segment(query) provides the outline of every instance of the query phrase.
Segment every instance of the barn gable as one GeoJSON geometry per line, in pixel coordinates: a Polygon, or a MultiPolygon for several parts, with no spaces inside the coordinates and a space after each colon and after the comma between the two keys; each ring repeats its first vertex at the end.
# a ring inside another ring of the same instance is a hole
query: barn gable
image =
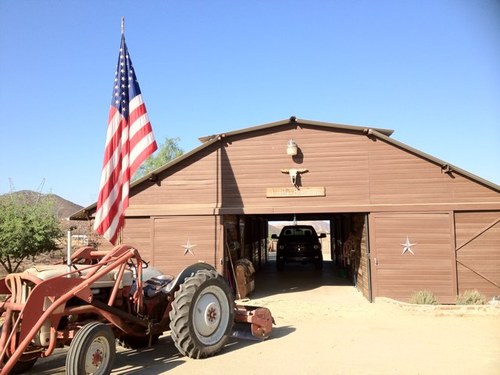
{"type": "Polygon", "coordinates": [[[495,208],[500,208],[499,187],[481,180],[458,168],[395,141],[378,131],[359,128],[326,127],[298,120],[284,125],[241,133],[231,136],[227,135],[221,159],[222,167],[223,210],[235,212],[273,212],[277,207],[292,212],[301,212],[312,207],[318,210],[360,212],[371,210],[376,206],[376,210],[393,209],[398,204],[402,210],[409,204],[421,209],[435,209],[436,203],[443,209],[460,206],[464,209],[476,207],[478,203],[495,204],[495,208]],[[324,196],[299,197],[295,196],[273,199],[265,192],[270,188],[291,187],[288,176],[280,171],[292,168],[308,169],[299,177],[303,188],[318,187],[325,190],[324,196]],[[289,138],[298,144],[300,154],[292,160],[284,151],[289,138]]]}
{"type": "MultiPolygon", "coordinates": [[[[254,210],[274,211],[276,207],[286,209],[293,201],[294,211],[303,205],[323,210],[326,200],[329,209],[353,211],[365,211],[370,208],[384,209],[384,205],[404,207],[408,205],[426,207],[439,205],[443,209],[465,209],[483,207],[500,209],[500,186],[482,179],[446,162],[433,157],[394,140],[388,136],[393,131],[293,119],[203,138],[203,145],[158,169],[132,184],[128,216],[140,216],[144,214],[172,214],[203,211],[209,214],[218,209],[250,213],[254,210]],[[289,181],[289,176],[280,170],[292,168],[308,169],[298,177],[303,187],[322,187],[326,191],[324,196],[306,197],[282,197],[272,200],[266,192],[272,187],[293,187],[289,181]],[[299,154],[292,158],[285,154],[286,144],[291,138],[298,144],[299,154]]],[[[92,213],[95,208],[95,204],[73,214],[72,219],[85,218],[85,213],[92,213]]]]}

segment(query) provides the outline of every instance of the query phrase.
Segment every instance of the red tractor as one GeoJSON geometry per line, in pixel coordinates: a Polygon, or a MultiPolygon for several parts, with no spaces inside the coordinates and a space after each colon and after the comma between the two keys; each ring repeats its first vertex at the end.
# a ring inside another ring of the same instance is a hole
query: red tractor
{"type": "Polygon", "coordinates": [[[250,331],[255,338],[266,339],[272,330],[272,317],[270,311],[265,308],[235,305],[232,291],[226,282],[213,267],[205,263],[197,263],[185,268],[175,279],[147,266],[134,246],[120,245],[108,252],[98,251],[90,247],[84,247],[75,252],[68,264],[41,265],[30,268],[21,273],[10,274],[0,280],[0,294],[8,295],[4,302],[0,302],[0,310],[3,320],[0,330],[0,374],[19,373],[29,370],[39,358],[51,355],[56,348],[69,346],[66,358],[66,373],[71,375],[94,374],[110,374],[116,351],[115,342],[132,349],[150,346],[155,343],[164,332],[168,331],[180,353],[191,358],[203,358],[215,355],[222,349],[231,335],[242,337],[241,332],[232,331],[234,323],[250,331]]]}

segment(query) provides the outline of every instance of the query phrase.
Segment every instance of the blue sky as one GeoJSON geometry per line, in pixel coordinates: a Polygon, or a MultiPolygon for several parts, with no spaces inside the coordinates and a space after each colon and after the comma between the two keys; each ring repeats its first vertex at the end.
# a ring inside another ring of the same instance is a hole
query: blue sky
{"type": "Polygon", "coordinates": [[[180,137],[180,147],[187,151],[199,146],[198,137],[286,119],[293,115],[303,119],[394,129],[393,138],[500,185],[500,0],[412,0],[377,1],[373,0],[301,1],[286,0],[226,1],[100,1],[0,0],[0,100],[2,111],[0,146],[0,194],[25,189],[54,193],[84,206],[95,202],[97,198],[109,106],[120,40],[120,18],[125,16],[125,36],[157,140],[161,144],[166,137],[180,137]]]}

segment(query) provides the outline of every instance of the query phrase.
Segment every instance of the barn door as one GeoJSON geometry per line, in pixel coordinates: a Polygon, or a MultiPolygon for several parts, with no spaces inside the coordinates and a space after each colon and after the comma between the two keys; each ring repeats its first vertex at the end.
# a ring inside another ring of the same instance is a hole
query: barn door
{"type": "Polygon", "coordinates": [[[370,237],[372,281],[374,296],[379,297],[388,297],[407,302],[413,293],[420,290],[431,290],[442,303],[452,303],[456,297],[453,237],[451,214],[447,213],[380,213],[370,215],[370,237]]]}
{"type": "Polygon", "coordinates": [[[370,282],[371,274],[369,261],[370,255],[370,251],[368,239],[368,221],[367,214],[353,214],[351,220],[353,224],[353,227],[359,239],[359,245],[357,245],[353,254],[352,271],[355,279],[354,282],[356,287],[363,295],[366,298],[371,302],[372,300],[372,294],[370,282]]]}
{"type": "Polygon", "coordinates": [[[456,247],[457,275],[458,279],[458,292],[461,293],[467,290],[477,289],[489,298],[500,295],[500,212],[456,212],[455,217],[456,247]]]}

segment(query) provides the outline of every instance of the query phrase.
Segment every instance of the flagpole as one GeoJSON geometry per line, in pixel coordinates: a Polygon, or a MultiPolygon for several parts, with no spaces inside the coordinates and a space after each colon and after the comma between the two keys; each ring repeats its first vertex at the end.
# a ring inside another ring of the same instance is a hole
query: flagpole
{"type": "MultiPolygon", "coordinates": [[[[120,227],[118,231],[117,241],[118,245],[121,245],[123,240],[123,227],[120,227]]],[[[123,15],[121,18],[121,35],[124,36],[124,27],[125,27],[124,23],[125,21],[123,15]]]]}

